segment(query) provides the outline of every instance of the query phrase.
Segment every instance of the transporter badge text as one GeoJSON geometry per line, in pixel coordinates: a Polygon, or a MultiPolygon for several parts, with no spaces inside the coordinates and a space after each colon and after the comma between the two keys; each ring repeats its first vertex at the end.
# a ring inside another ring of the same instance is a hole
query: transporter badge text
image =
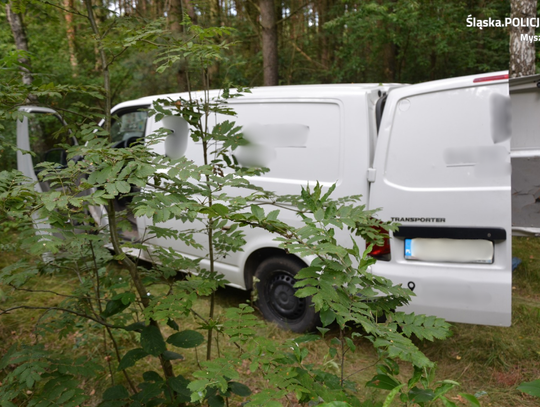
{"type": "Polygon", "coordinates": [[[411,222],[432,223],[442,223],[446,222],[446,218],[441,218],[421,217],[422,218],[414,217],[391,217],[391,221],[394,222],[411,222]]]}

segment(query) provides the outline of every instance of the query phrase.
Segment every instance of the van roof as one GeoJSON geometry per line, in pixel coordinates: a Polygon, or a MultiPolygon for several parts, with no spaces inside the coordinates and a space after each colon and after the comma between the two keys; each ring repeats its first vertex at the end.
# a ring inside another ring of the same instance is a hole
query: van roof
{"type": "MultiPolygon", "coordinates": [[[[472,86],[475,80],[481,79],[476,85],[481,86],[484,82],[482,79],[495,80],[509,80],[500,78],[509,72],[502,71],[500,72],[486,73],[467,76],[430,81],[413,85],[395,83],[335,84],[325,84],[295,85],[260,87],[251,88],[249,93],[244,93],[243,100],[254,99],[288,99],[293,98],[297,99],[308,98],[312,99],[317,97],[328,98],[350,95],[355,95],[364,94],[379,89],[385,92],[397,88],[407,86],[415,86],[418,91],[432,92],[447,89],[472,86]]],[[[186,99],[190,96],[186,93],[174,93],[149,96],[121,103],[115,106],[113,110],[151,104],[156,100],[161,99],[171,99],[176,100],[182,97],[186,99]]],[[[212,90],[210,93],[211,97],[216,97],[222,90],[212,90]]],[[[191,94],[196,96],[202,95],[202,91],[196,91],[191,94]]]]}
{"type": "MultiPolygon", "coordinates": [[[[375,90],[379,87],[381,91],[386,91],[390,88],[403,86],[403,84],[391,83],[368,83],[366,84],[329,84],[295,85],[260,87],[251,88],[249,93],[244,93],[243,97],[251,99],[267,98],[276,99],[292,97],[297,98],[310,97],[308,98],[325,97],[336,97],[341,95],[362,94],[375,90]]],[[[149,105],[156,100],[161,99],[177,99],[181,97],[185,99],[189,97],[187,92],[182,93],[174,93],[149,96],[121,103],[115,106],[113,110],[135,106],[144,105],[149,105]]],[[[217,96],[221,90],[212,90],[209,94],[213,97],[217,96]]],[[[202,91],[194,91],[192,95],[202,95],[202,91]]]]}

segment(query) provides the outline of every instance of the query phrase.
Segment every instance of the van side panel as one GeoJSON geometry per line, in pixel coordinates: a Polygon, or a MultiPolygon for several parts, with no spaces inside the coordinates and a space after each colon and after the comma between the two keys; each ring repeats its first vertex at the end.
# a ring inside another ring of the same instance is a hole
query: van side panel
{"type": "MultiPolygon", "coordinates": [[[[215,121],[231,120],[242,126],[246,138],[251,142],[251,146],[238,148],[234,153],[240,163],[247,165],[261,165],[271,169],[261,177],[253,178],[251,182],[280,195],[299,194],[302,186],[313,185],[318,181],[327,187],[337,183],[336,196],[357,195],[367,196],[368,188],[366,173],[370,158],[368,102],[365,92],[347,92],[350,94],[312,97],[257,97],[257,93],[231,101],[231,105],[238,117],[217,116],[215,121]]],[[[272,234],[254,228],[244,228],[246,244],[242,252],[229,254],[217,262],[216,267],[236,287],[245,288],[245,281],[243,272],[244,264],[251,253],[258,249],[279,247],[272,234]]],[[[178,241],[154,237],[148,242],[152,245],[170,247],[182,254],[190,256],[205,256],[205,250],[197,250],[178,241]]],[[[189,139],[185,156],[202,164],[202,145],[189,139]]],[[[185,224],[176,219],[156,226],[178,229],[200,229],[203,223],[185,224]]],[[[281,209],[280,219],[294,226],[300,226],[299,219],[292,211],[281,209]]],[[[199,233],[194,236],[198,243],[206,246],[206,235],[199,233]]],[[[350,244],[350,236],[343,230],[338,238],[346,244],[350,244]]],[[[163,147],[158,145],[154,150],[164,153],[163,147]]],[[[275,209],[265,205],[264,209],[269,211],[275,209]]],[[[151,224],[151,219],[146,219],[147,226],[151,224]]],[[[157,122],[156,129],[162,126],[157,122]]]]}
{"type": "Polygon", "coordinates": [[[245,138],[252,144],[237,149],[234,154],[242,165],[267,167],[271,170],[254,181],[268,190],[281,194],[297,194],[307,182],[314,184],[318,182],[330,185],[342,179],[343,158],[342,154],[343,136],[342,109],[339,103],[326,100],[302,102],[292,100],[274,101],[255,101],[251,100],[244,103],[234,103],[233,107],[237,114],[236,124],[242,126],[245,138]]]}

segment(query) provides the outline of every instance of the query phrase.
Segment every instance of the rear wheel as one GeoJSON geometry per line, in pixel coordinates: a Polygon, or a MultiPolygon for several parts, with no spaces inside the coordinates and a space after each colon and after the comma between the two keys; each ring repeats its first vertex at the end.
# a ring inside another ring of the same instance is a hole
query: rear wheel
{"type": "Polygon", "coordinates": [[[263,261],[255,271],[255,276],[258,280],[256,286],[258,297],[258,307],[266,320],[277,323],[281,327],[296,332],[313,331],[320,322],[319,315],[315,311],[310,297],[304,298],[299,298],[294,295],[297,290],[294,286],[296,281],[295,276],[299,270],[307,266],[295,257],[282,257],[269,258],[263,261]]]}

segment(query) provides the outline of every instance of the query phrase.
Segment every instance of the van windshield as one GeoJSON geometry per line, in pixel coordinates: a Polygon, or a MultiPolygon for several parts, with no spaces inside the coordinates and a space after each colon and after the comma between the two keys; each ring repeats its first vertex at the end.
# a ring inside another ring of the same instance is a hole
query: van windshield
{"type": "Polygon", "coordinates": [[[129,112],[122,115],[114,122],[111,128],[111,136],[112,142],[117,142],[130,139],[131,138],[139,138],[144,137],[145,133],[146,125],[148,114],[146,111],[136,111],[132,112],[129,112]]]}

